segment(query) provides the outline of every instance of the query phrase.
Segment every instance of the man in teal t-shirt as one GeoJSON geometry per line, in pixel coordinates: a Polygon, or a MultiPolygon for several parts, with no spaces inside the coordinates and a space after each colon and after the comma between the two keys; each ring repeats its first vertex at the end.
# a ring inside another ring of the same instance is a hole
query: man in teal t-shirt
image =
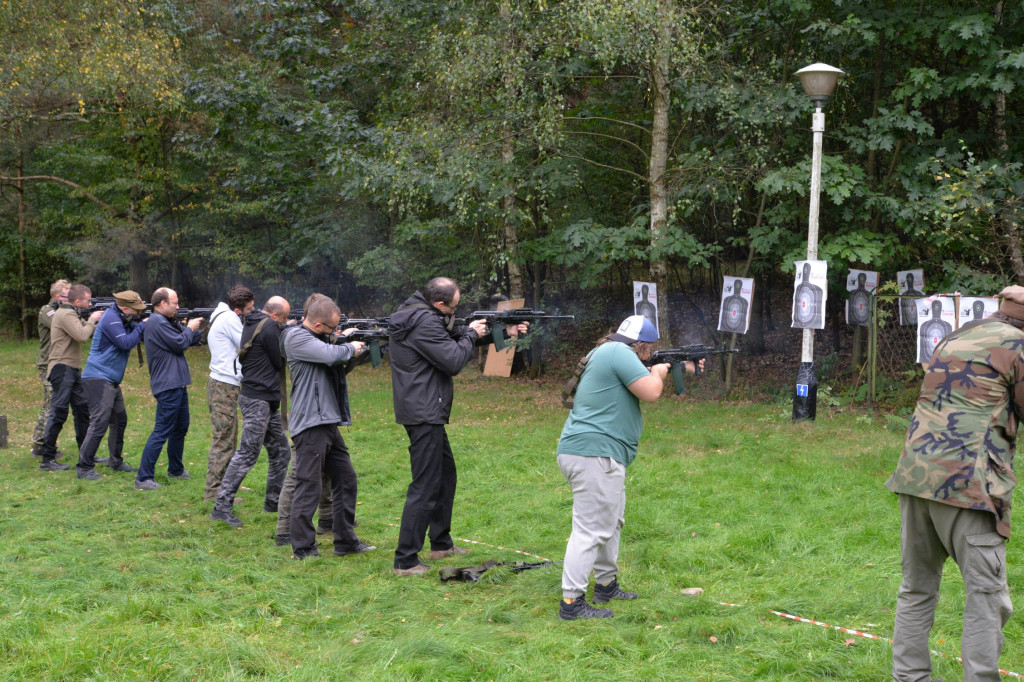
{"type": "MultiPolygon", "coordinates": [[[[621,590],[617,582],[617,560],[620,534],[624,523],[625,492],[624,487],[626,467],[635,459],[643,424],[639,401],[654,402],[661,396],[669,364],[658,364],[648,369],[642,362],[650,356],[659,337],[655,326],[641,315],[626,318],[614,334],[592,351],[579,381],[572,409],[563,429],[557,449],[559,467],[573,492],[573,526],[565,554],[562,582],[563,597],[558,616],[563,620],[613,616],[612,609],[595,608],[586,602],[585,595],[591,572],[595,575],[594,602],[600,603],[615,599],[636,599],[638,594],[621,590]]],[[[687,363],[686,371],[693,372],[693,363],[687,363]]]]}

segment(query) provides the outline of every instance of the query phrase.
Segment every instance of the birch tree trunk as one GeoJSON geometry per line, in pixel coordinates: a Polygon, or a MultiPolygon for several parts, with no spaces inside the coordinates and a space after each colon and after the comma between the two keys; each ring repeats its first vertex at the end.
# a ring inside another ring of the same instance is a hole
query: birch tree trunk
{"type": "Polygon", "coordinates": [[[670,67],[671,43],[670,5],[669,0],[662,0],[659,13],[661,20],[657,31],[655,53],[651,66],[650,87],[652,99],[652,119],[651,144],[648,177],[650,196],[650,243],[654,253],[650,261],[650,279],[657,286],[658,320],[661,338],[671,343],[668,315],[667,292],[667,264],[664,257],[658,255],[660,244],[664,239],[668,221],[666,172],[668,152],[669,115],[671,96],[668,75],[670,67]]]}

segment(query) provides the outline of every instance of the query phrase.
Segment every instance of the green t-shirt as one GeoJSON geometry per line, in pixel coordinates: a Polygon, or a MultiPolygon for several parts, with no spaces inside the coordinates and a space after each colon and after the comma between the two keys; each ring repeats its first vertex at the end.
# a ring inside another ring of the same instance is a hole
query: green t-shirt
{"type": "Polygon", "coordinates": [[[650,373],[630,347],[620,342],[608,342],[598,347],[592,354],[580,379],[571,412],[563,428],[557,450],[559,454],[602,457],[610,457],[627,466],[635,459],[643,424],[638,398],[627,389],[629,385],[650,373]]]}

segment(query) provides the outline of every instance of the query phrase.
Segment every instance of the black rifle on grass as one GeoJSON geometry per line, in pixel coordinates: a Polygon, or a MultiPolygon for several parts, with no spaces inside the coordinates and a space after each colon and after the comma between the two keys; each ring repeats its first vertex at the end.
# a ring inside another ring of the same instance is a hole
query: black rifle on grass
{"type": "Polygon", "coordinates": [[[505,325],[517,325],[524,322],[532,323],[542,320],[550,320],[561,321],[565,320],[574,321],[574,315],[549,314],[544,311],[528,308],[517,308],[498,311],[475,311],[466,318],[456,318],[455,325],[464,325],[474,320],[481,319],[487,321],[496,350],[503,350],[506,345],[505,325]]]}
{"type": "Polygon", "coordinates": [[[679,395],[685,392],[684,378],[685,370],[684,361],[693,361],[696,375],[702,374],[698,362],[710,355],[719,355],[731,353],[738,353],[740,349],[727,349],[724,344],[719,348],[698,344],[694,344],[678,348],[656,351],[643,363],[647,366],[666,363],[670,364],[675,394],[679,395]]]}

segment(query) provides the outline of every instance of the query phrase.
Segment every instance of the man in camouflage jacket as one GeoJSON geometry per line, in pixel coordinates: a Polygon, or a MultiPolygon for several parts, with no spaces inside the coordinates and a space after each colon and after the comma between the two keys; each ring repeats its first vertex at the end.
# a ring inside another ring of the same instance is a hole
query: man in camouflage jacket
{"type": "Polygon", "coordinates": [[[931,671],[928,642],[946,557],[952,557],[960,568],[965,588],[962,652],[965,681],[999,680],[998,661],[1003,645],[1002,629],[1012,612],[1006,576],[1005,544],[1010,535],[1012,495],[1017,481],[1013,471],[1016,432],[1024,407],[1024,286],[1011,286],[1003,290],[999,312],[987,319],[968,323],[941,341],[928,364],[915,411],[897,467],[885,486],[899,495],[901,518],[902,581],[898,597],[893,649],[893,680],[929,682],[931,671]]]}

